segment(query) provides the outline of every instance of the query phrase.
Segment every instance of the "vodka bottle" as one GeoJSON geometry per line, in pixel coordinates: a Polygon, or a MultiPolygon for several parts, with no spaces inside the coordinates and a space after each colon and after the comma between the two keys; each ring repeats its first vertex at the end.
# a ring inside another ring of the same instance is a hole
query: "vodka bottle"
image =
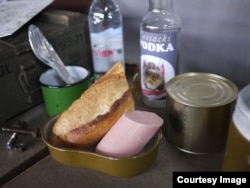
{"type": "Polygon", "coordinates": [[[122,16],[119,8],[117,4],[114,0],[93,0],[89,10],[88,17],[89,30],[93,61],[94,72],[98,74],[103,74],[109,70],[116,62],[120,61],[124,65],[123,33],[122,20],[122,16]]]}
{"type": "Polygon", "coordinates": [[[174,12],[173,7],[173,0],[149,0],[149,7],[148,11],[142,20],[140,27],[140,35],[141,57],[141,80],[142,94],[143,102],[147,105],[153,107],[165,107],[166,95],[166,83],[177,74],[177,70],[178,54],[180,42],[180,35],[181,21],[178,15],[174,12]]]}

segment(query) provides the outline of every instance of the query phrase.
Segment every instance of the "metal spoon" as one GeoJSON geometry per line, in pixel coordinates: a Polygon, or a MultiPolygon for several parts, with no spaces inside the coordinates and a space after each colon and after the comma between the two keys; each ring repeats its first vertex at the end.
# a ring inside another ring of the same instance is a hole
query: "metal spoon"
{"type": "Polygon", "coordinates": [[[47,65],[53,68],[58,74],[66,84],[70,84],[74,83],[74,81],[60,58],[52,46],[47,40],[39,29],[39,28],[34,25],[30,25],[28,31],[29,42],[34,53],[38,59],[47,65]]]}

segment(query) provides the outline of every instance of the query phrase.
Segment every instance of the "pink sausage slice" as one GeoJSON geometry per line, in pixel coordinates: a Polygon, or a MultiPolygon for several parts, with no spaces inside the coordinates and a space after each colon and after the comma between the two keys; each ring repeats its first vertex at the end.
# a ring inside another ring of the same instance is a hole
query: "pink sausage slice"
{"type": "Polygon", "coordinates": [[[150,140],[163,124],[163,119],[159,117],[159,116],[152,112],[142,111],[129,111],[124,113],[121,117],[103,138],[99,143],[96,148],[97,153],[112,157],[130,157],[135,155],[139,153],[143,148],[150,140]]]}

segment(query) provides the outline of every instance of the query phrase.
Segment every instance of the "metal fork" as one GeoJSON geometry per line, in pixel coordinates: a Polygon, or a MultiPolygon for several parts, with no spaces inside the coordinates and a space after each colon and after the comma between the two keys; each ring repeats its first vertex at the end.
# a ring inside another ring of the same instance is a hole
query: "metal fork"
{"type": "Polygon", "coordinates": [[[37,58],[44,63],[49,66],[53,68],[59,75],[66,84],[71,84],[75,82],[64,65],[62,61],[52,46],[47,40],[39,29],[39,28],[34,25],[30,25],[29,28],[28,37],[29,35],[29,41],[32,49],[37,58]]]}

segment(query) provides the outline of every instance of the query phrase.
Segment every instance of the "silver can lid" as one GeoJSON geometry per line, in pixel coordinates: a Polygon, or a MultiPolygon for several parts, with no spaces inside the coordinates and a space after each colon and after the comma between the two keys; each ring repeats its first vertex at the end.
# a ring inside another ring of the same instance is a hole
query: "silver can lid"
{"type": "Polygon", "coordinates": [[[168,95],[174,100],[180,103],[188,106],[197,107],[216,107],[225,105],[230,103],[234,101],[237,97],[238,93],[238,89],[236,85],[231,81],[221,76],[215,74],[207,73],[200,73],[193,72],[189,73],[186,73],[178,75],[173,78],[167,83],[166,87],[168,95]]]}

